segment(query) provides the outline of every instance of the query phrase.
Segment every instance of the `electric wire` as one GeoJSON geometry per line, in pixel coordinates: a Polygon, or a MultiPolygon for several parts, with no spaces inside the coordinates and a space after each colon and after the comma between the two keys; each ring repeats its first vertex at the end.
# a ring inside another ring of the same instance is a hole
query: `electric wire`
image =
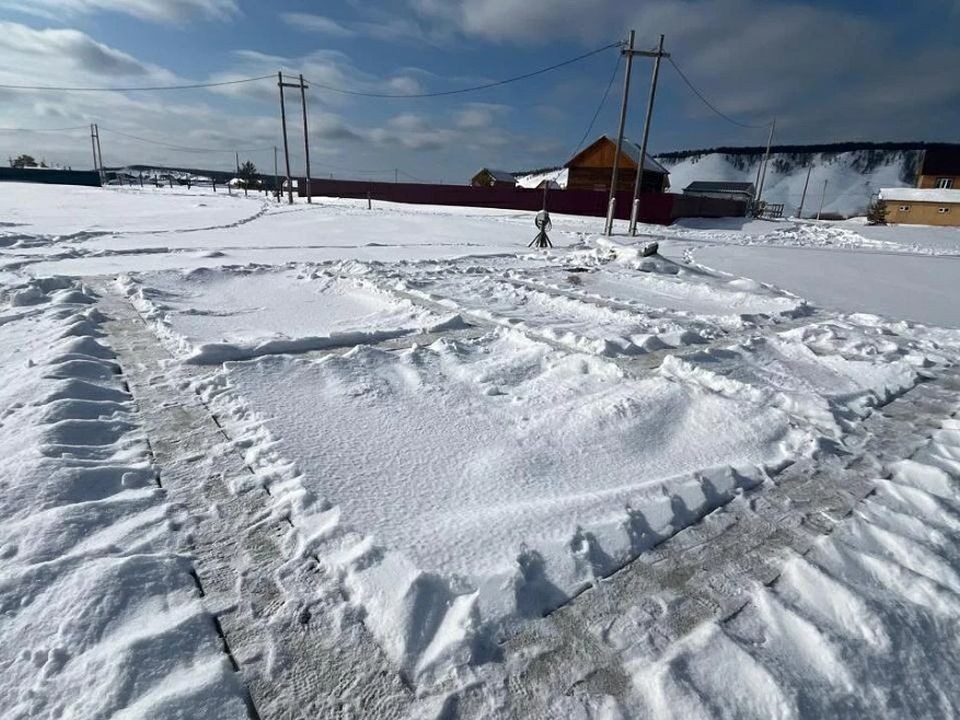
{"type": "Polygon", "coordinates": [[[202,153],[212,153],[261,152],[269,150],[273,151],[273,146],[253,148],[231,148],[227,149],[213,148],[201,148],[181,146],[165,142],[147,138],[127,133],[104,126],[99,126],[99,130],[104,130],[111,133],[137,141],[160,146],[183,152],[202,153]]]}
{"type": "Polygon", "coordinates": [[[181,90],[208,88],[226,86],[261,81],[277,77],[271,74],[262,76],[215,82],[183,84],[179,85],[153,86],[107,87],[50,86],[40,85],[0,84],[0,89],[31,91],[82,92],[135,92],[181,90]]]}
{"type": "Polygon", "coordinates": [[[55,132],[65,132],[81,130],[90,131],[90,125],[85,125],[83,126],[78,126],[62,128],[0,128],[0,132],[17,132],[32,133],[55,132]]]}
{"type": "Polygon", "coordinates": [[[619,41],[604,46],[578,56],[535,71],[512,77],[479,85],[449,90],[424,93],[381,93],[350,90],[316,82],[306,78],[305,79],[311,86],[346,95],[375,98],[400,99],[428,98],[455,95],[478,91],[504,85],[538,76],[556,69],[576,63],[614,47],[621,47],[623,42],[619,41]]]}
{"type": "Polygon", "coordinates": [[[761,129],[769,127],[772,123],[768,123],[761,125],[754,125],[741,122],[720,111],[714,104],[710,102],[696,86],[692,82],[673,59],[669,56],[668,60],[691,91],[710,109],[720,117],[737,126],[748,129],[761,129]]]}
{"type": "Polygon", "coordinates": [[[570,157],[574,157],[579,151],[590,134],[603,108],[615,79],[618,73],[622,59],[622,55],[618,57],[613,71],[599,103],[587,128],[570,157]]]}

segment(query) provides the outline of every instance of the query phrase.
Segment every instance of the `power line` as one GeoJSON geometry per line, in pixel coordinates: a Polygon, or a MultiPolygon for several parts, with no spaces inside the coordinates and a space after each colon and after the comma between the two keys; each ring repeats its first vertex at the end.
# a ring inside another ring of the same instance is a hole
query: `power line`
{"type": "Polygon", "coordinates": [[[17,132],[32,133],[55,132],[64,132],[80,130],[88,131],[90,126],[88,124],[83,126],[78,126],[62,128],[0,128],[0,132],[17,132]]]}
{"type": "Polygon", "coordinates": [[[750,129],[762,129],[770,126],[770,122],[763,125],[754,125],[743,123],[732,118],[721,111],[702,94],[694,85],[671,57],[667,57],[670,63],[693,93],[709,108],[720,117],[733,124],[740,127],[750,129]]]}
{"type": "Polygon", "coordinates": [[[402,170],[398,170],[399,174],[404,176],[416,182],[426,183],[430,183],[431,181],[425,179],[411,174],[402,170]]]}
{"type": "Polygon", "coordinates": [[[255,82],[273,78],[273,74],[263,76],[216,82],[184,84],[180,85],[149,86],[112,87],[45,86],[33,85],[0,84],[0,89],[35,91],[80,92],[135,92],[158,91],[195,89],[216,87],[255,82]]]}
{"type": "Polygon", "coordinates": [[[618,41],[578,56],[538,70],[509,78],[474,86],[438,92],[401,94],[397,93],[376,93],[350,90],[308,80],[312,86],[341,94],[364,97],[378,98],[409,99],[448,96],[478,91],[504,85],[537,76],[568,65],[573,64],[614,47],[620,47],[622,43],[618,41]]]}
{"type": "Polygon", "coordinates": [[[622,59],[622,55],[618,55],[614,70],[606,87],[600,101],[586,130],[577,145],[570,157],[576,156],[580,149],[592,130],[607,99],[609,92],[618,73],[620,65],[622,59]]]}
{"type": "Polygon", "coordinates": [[[213,153],[258,152],[272,150],[274,146],[255,148],[232,148],[228,149],[216,148],[201,148],[180,146],[127,133],[103,126],[100,128],[111,133],[134,140],[184,152],[205,153],[213,153]]]}

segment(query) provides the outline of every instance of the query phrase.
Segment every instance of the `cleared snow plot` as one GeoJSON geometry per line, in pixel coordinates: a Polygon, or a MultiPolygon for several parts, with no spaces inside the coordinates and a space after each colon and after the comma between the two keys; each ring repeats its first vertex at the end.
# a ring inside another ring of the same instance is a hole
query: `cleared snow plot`
{"type": "Polygon", "coordinates": [[[538,616],[656,542],[726,501],[740,488],[762,482],[766,470],[801,451],[811,439],[777,408],[735,401],[660,377],[628,381],[619,369],[603,360],[564,353],[505,330],[471,341],[439,340],[430,346],[394,353],[363,346],[345,355],[313,360],[272,357],[249,363],[227,363],[226,378],[210,387],[218,406],[245,420],[264,419],[258,441],[247,455],[267,468],[285,468],[286,488],[301,505],[297,519],[323,560],[344,567],[352,596],[367,609],[367,619],[391,656],[415,675],[450,653],[463,655],[511,618],[538,616]]]}

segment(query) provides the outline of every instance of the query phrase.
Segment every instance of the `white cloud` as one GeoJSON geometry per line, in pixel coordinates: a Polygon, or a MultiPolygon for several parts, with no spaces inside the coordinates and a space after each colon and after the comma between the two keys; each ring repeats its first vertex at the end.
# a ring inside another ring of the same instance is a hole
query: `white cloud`
{"type": "Polygon", "coordinates": [[[398,76],[388,80],[387,84],[392,92],[402,95],[407,95],[423,93],[423,87],[419,81],[414,78],[406,76],[398,76]]]}
{"type": "Polygon", "coordinates": [[[297,29],[338,37],[350,37],[357,33],[342,24],[329,18],[316,14],[300,12],[283,12],[280,16],[283,21],[290,26],[297,29]]]}
{"type": "Polygon", "coordinates": [[[87,81],[122,78],[150,79],[159,81],[171,79],[173,75],[156,66],[141,62],[128,54],[99,42],[83,32],[71,29],[35,29],[18,23],[0,22],[0,77],[5,84],[51,84],[52,79],[65,84],[83,84],[87,81]]]}
{"type": "Polygon", "coordinates": [[[455,122],[457,127],[464,130],[477,130],[489,128],[502,116],[509,111],[508,107],[500,104],[482,103],[468,103],[455,114],[455,122]]]}
{"type": "Polygon", "coordinates": [[[240,14],[238,0],[8,0],[6,5],[11,9],[50,19],[61,19],[65,16],[74,16],[105,12],[123,13],[147,21],[178,24],[197,17],[214,20],[228,20],[240,14]]]}
{"type": "MultiPolygon", "coordinates": [[[[223,169],[232,168],[234,148],[261,167],[273,168],[273,145],[281,145],[276,82],[264,81],[209,89],[157,93],[0,91],[0,127],[45,128],[100,123],[104,160],[109,165],[140,163],[223,169]],[[222,152],[192,153],[136,141],[121,132],[187,148],[212,148],[222,152]],[[242,148],[263,148],[255,152],[245,152],[242,148]]],[[[252,50],[235,51],[232,66],[209,77],[184,78],[103,43],[78,30],[43,30],[12,23],[0,23],[0,83],[77,86],[164,85],[207,79],[215,81],[270,74],[278,68],[338,87],[404,92],[420,90],[416,69],[406,68],[403,75],[385,80],[359,71],[345,53],[317,50],[301,57],[285,57],[252,50]]],[[[308,92],[311,152],[317,159],[317,172],[322,172],[321,157],[332,165],[361,168],[391,165],[427,175],[450,160],[442,152],[456,148],[455,163],[484,164],[491,154],[516,142],[516,137],[494,125],[479,134],[457,126],[455,113],[443,114],[404,112],[377,120],[383,105],[367,103],[360,122],[334,109],[349,107],[354,117],[361,116],[354,99],[314,89],[308,92]],[[423,161],[424,153],[432,153],[433,161],[423,161]]],[[[90,167],[89,136],[85,129],[64,133],[0,133],[0,157],[25,152],[79,168],[90,167]]],[[[291,161],[296,173],[303,165],[299,95],[295,90],[287,96],[291,161]]],[[[459,109],[501,115],[500,105],[470,104],[459,109]]]]}
{"type": "MultiPolygon", "coordinates": [[[[960,47],[932,40],[924,46],[898,35],[899,24],[886,15],[859,13],[837,5],[755,0],[646,0],[642,3],[599,0],[407,0],[422,20],[458,33],[497,43],[556,45],[567,39],[588,46],[625,37],[630,27],[638,29],[637,45],[652,48],[660,31],[665,33],[667,48],[697,86],[727,113],[754,125],[778,116],[781,133],[792,141],[842,139],[855,136],[888,139],[908,137],[944,137],[945,117],[957,118],[958,84],[950,70],[960,65],[960,47]],[[936,56],[936,62],[920,60],[936,56]]],[[[678,90],[686,112],[715,125],[715,136],[724,137],[736,131],[702,105],[685,87],[678,90]]],[[[681,81],[668,66],[662,73],[664,85],[681,88],[681,81]]],[[[917,6],[903,8],[904,13],[920,12],[917,6]]]]}

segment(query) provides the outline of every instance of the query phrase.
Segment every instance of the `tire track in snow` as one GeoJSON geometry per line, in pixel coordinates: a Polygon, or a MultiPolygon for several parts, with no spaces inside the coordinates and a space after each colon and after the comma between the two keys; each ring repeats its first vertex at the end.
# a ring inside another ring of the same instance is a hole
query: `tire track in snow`
{"type": "Polygon", "coordinates": [[[127,369],[131,391],[142,407],[144,426],[151,437],[158,468],[168,491],[188,509],[196,542],[194,567],[204,590],[204,602],[218,622],[247,683],[260,717],[352,717],[354,712],[368,717],[404,717],[411,697],[396,670],[387,663],[379,647],[356,619],[345,629],[339,624],[352,615],[339,583],[322,568],[314,556],[297,556],[297,530],[287,508],[272,512],[268,484],[261,480],[255,488],[233,490],[229,485],[239,477],[259,478],[215,417],[197,394],[159,369],[161,362],[170,359],[153,333],[127,300],[111,296],[105,299],[115,320],[107,327],[121,363],[127,369]]]}
{"type": "Polygon", "coordinates": [[[3,657],[5,683],[0,683],[0,693],[13,715],[110,715],[136,705],[143,713],[161,715],[180,703],[191,703],[205,713],[215,697],[221,716],[244,716],[243,691],[222,664],[221,647],[195,594],[184,559],[166,539],[175,516],[149,457],[137,410],[113,350],[101,331],[106,319],[88,287],[65,278],[42,278],[26,283],[34,309],[11,319],[30,321],[4,330],[9,333],[27,333],[27,341],[16,347],[31,357],[24,372],[5,366],[13,381],[4,391],[5,398],[22,398],[4,411],[0,422],[24,449],[17,461],[16,482],[4,482],[4,511],[13,511],[3,526],[4,581],[0,587],[0,605],[4,605],[4,656],[18,656],[10,665],[3,657]],[[165,685],[174,675],[189,673],[184,682],[165,685]],[[16,611],[8,602],[19,595],[16,611]]]}
{"type": "MultiPolygon", "coordinates": [[[[788,318],[778,317],[766,323],[740,331],[732,331],[716,326],[718,337],[707,342],[686,346],[662,348],[631,356],[617,355],[603,355],[604,360],[614,363],[635,378],[657,369],[668,356],[681,358],[744,341],[763,332],[773,331],[777,333],[814,325],[834,317],[822,310],[810,308],[807,312],[788,318]]],[[[522,334],[532,340],[565,352],[584,353],[586,349],[559,340],[527,326],[495,317],[483,317],[465,308],[455,300],[436,295],[400,289],[389,282],[373,277],[374,284],[383,291],[436,313],[458,312],[467,324],[494,329],[509,329],[522,334]]],[[[612,299],[587,298],[534,284],[533,290],[545,294],[634,314],[643,318],[643,311],[612,299]]],[[[516,283],[505,278],[490,278],[492,282],[516,283]]],[[[527,287],[526,281],[516,281],[518,287],[527,287]]],[[[678,321],[688,320],[682,317],[673,317],[678,321]]],[[[664,319],[671,319],[671,315],[665,314],[664,319]]]]}
{"type": "MultiPolygon", "coordinates": [[[[893,479],[902,458],[918,457],[941,427],[940,418],[956,416],[960,386],[960,368],[940,368],[936,379],[920,384],[874,412],[863,424],[856,453],[843,457],[829,446],[817,457],[798,462],[777,475],[775,487],[758,487],[675,535],[538,622],[528,624],[504,644],[505,663],[518,669],[504,677],[494,676],[493,684],[505,683],[509,716],[522,717],[542,712],[547,699],[562,695],[580,697],[621,696],[629,691],[631,681],[624,673],[622,659],[627,656],[632,667],[650,664],[704,623],[732,618],[750,602],[756,585],[771,586],[779,579],[788,560],[809,555],[821,539],[843,525],[863,501],[877,492],[874,478],[893,479]]],[[[469,701],[477,694],[465,693],[461,707],[464,717],[482,717],[483,710],[469,701]]]]}

